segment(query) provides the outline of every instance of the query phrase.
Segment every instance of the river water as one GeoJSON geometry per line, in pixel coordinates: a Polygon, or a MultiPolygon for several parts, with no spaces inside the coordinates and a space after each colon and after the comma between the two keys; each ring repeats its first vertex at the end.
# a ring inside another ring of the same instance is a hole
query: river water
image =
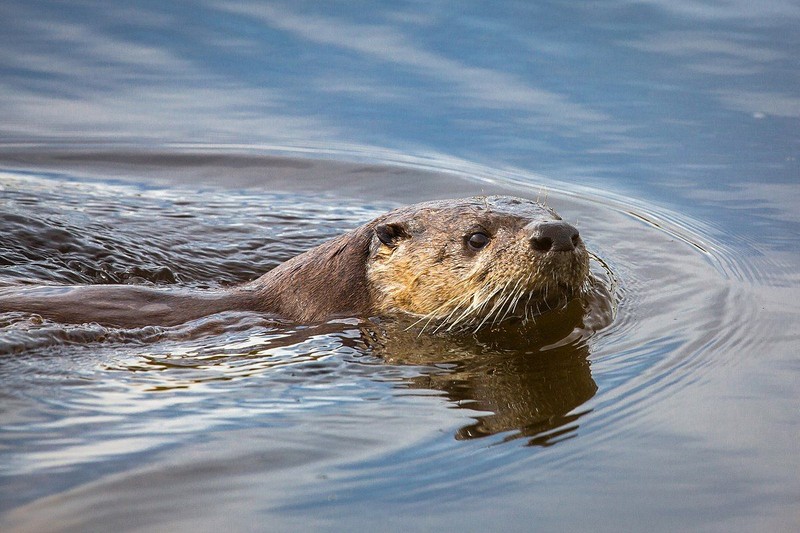
{"type": "Polygon", "coordinates": [[[648,1],[572,2],[247,4],[220,2],[123,5],[86,2],[3,2],[0,61],[0,285],[129,283],[210,290],[254,279],[284,260],[399,205],[436,198],[505,193],[544,200],[582,231],[601,293],[595,307],[572,306],[547,314],[523,329],[506,328],[477,336],[415,335],[356,317],[323,324],[296,324],[252,313],[226,312],[177,326],[128,329],[52,322],[26,313],[0,313],[0,529],[7,531],[299,530],[796,531],[800,526],[800,330],[800,64],[800,6],[790,1],[709,3],[648,1]]]}

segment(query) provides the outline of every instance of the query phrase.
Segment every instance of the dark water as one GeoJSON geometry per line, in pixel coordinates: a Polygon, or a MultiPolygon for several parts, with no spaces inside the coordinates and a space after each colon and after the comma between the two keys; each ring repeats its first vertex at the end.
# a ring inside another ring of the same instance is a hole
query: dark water
{"type": "Polygon", "coordinates": [[[287,258],[397,205],[434,198],[500,193],[542,198],[578,227],[594,257],[591,268],[610,296],[590,312],[574,306],[546,315],[532,328],[459,338],[421,336],[355,319],[305,327],[250,313],[222,313],[174,327],[120,329],[52,323],[19,312],[0,315],[0,529],[14,531],[161,530],[624,530],[795,531],[800,525],[799,259],[800,9],[794,2],[730,2],[720,6],[656,1],[635,3],[360,3],[242,5],[223,3],[141,3],[135,8],[84,3],[3,2],[0,41],[0,283],[142,283],[168,287],[219,288],[254,278],[287,258]]]}

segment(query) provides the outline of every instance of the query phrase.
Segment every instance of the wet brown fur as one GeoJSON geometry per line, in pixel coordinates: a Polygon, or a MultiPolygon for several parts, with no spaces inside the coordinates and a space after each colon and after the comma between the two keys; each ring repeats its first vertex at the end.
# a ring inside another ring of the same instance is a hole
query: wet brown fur
{"type": "Polygon", "coordinates": [[[561,219],[554,211],[540,204],[526,200],[504,197],[479,198],[417,205],[412,217],[402,210],[388,220],[407,225],[409,237],[401,240],[393,247],[383,246],[368,264],[368,279],[373,289],[374,304],[382,313],[403,312],[418,316],[423,324],[446,329],[475,328],[511,317],[526,319],[553,305],[559,305],[580,291],[588,277],[588,255],[581,241],[574,250],[567,252],[538,252],[530,245],[531,227],[537,223],[561,219]],[[477,230],[492,238],[484,250],[472,251],[465,245],[469,235],[477,230]]]}
{"type": "Polygon", "coordinates": [[[116,326],[173,325],[225,310],[261,311],[301,322],[317,322],[340,316],[369,316],[407,313],[438,326],[481,326],[487,317],[494,321],[521,314],[526,319],[549,299],[564,300],[580,289],[588,274],[588,256],[581,242],[574,252],[541,253],[531,250],[525,228],[531,222],[560,219],[551,209],[529,200],[506,197],[479,197],[470,199],[429,202],[397,209],[289,260],[254,281],[225,291],[190,291],[122,285],[65,287],[43,286],[29,288],[11,287],[0,289],[0,311],[22,311],[69,323],[95,322],[116,326]],[[465,239],[474,230],[492,235],[490,245],[475,253],[466,248],[465,239]],[[494,291],[504,285],[506,292],[494,291]],[[517,293],[508,292],[516,284],[517,293]]]}

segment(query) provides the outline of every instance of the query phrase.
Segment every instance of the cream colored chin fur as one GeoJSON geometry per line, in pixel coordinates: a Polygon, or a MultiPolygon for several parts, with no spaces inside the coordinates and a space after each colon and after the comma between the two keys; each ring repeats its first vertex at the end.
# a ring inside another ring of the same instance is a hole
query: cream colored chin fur
{"type": "Polygon", "coordinates": [[[465,253],[459,236],[455,237],[457,242],[445,244],[446,253],[440,254],[442,243],[435,244],[416,237],[404,240],[395,247],[381,246],[368,266],[367,275],[373,289],[375,305],[381,313],[405,313],[418,317],[425,328],[432,327],[436,330],[477,329],[486,324],[496,324],[512,316],[528,320],[556,301],[560,303],[580,291],[588,275],[588,256],[582,244],[572,252],[540,253],[533,250],[523,232],[510,235],[497,234],[486,248],[474,253],[465,253]]]}

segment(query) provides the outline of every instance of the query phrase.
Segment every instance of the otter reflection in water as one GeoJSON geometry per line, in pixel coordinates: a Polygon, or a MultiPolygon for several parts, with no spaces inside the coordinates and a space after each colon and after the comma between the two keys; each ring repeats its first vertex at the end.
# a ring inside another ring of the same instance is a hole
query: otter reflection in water
{"type": "Polygon", "coordinates": [[[560,219],[553,210],[534,201],[510,197],[496,196],[428,202],[397,209],[289,260],[250,283],[218,291],[195,291],[124,285],[9,287],[0,289],[0,311],[32,312],[63,323],[96,322],[105,325],[128,327],[177,324],[222,311],[235,310],[269,313],[299,322],[317,322],[343,316],[369,317],[373,316],[406,315],[415,317],[426,330],[476,330],[514,318],[527,320],[544,310],[561,306],[587,290],[589,275],[588,254],[576,229],[560,219]]]}
{"type": "Polygon", "coordinates": [[[591,374],[587,341],[594,331],[610,321],[610,297],[599,287],[597,297],[571,301],[567,306],[544,314],[524,325],[512,323],[484,329],[476,334],[467,336],[439,336],[421,335],[413,328],[409,329],[403,324],[389,323],[382,333],[373,337],[371,349],[389,364],[418,365],[422,368],[420,375],[404,379],[402,384],[411,389],[441,391],[452,404],[471,413],[474,421],[458,430],[454,436],[458,439],[471,439],[503,434],[507,440],[525,437],[529,444],[546,446],[573,435],[578,426],[578,419],[588,411],[578,409],[595,395],[597,386],[591,374]]]}

